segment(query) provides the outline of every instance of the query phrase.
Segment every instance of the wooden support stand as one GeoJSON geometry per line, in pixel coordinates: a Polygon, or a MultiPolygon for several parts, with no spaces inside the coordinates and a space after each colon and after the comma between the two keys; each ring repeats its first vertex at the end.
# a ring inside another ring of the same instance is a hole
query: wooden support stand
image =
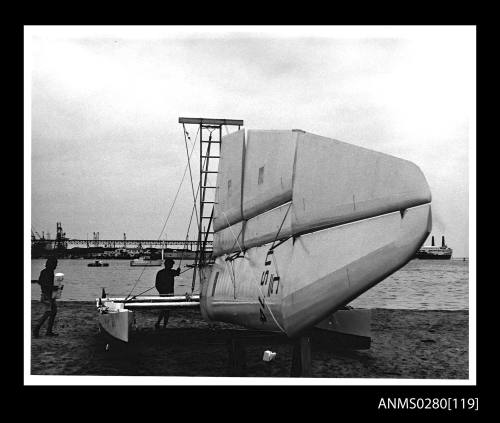
{"type": "Polygon", "coordinates": [[[239,338],[235,337],[231,337],[227,340],[228,352],[228,372],[230,376],[238,377],[239,376],[246,376],[246,354],[244,346],[239,338]]]}
{"type": "Polygon", "coordinates": [[[309,335],[291,339],[281,334],[274,334],[245,330],[231,331],[230,336],[226,339],[228,351],[228,374],[231,376],[246,376],[247,370],[245,344],[255,344],[262,345],[270,342],[291,344],[293,349],[290,377],[312,377],[311,354],[311,341],[309,335]]]}
{"type": "Polygon", "coordinates": [[[310,340],[309,336],[301,336],[303,337],[296,338],[293,342],[293,350],[291,370],[290,377],[312,377],[311,354],[311,349],[310,340]]]}

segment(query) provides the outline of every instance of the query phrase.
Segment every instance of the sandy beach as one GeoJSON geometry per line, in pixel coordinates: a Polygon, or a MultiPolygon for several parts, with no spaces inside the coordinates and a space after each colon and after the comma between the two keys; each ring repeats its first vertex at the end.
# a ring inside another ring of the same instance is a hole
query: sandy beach
{"type": "MultiPolygon", "coordinates": [[[[137,329],[129,345],[109,341],[98,329],[96,308],[94,302],[60,302],[58,304],[58,312],[54,329],[60,336],[56,338],[45,337],[43,328],[39,339],[32,338],[31,351],[31,375],[183,376],[228,376],[228,351],[224,332],[237,326],[216,322],[211,329],[196,310],[172,311],[168,327],[173,330],[154,330],[156,314],[152,311],[136,313],[137,329]]],[[[327,378],[403,378],[426,379],[468,379],[468,311],[432,311],[372,309],[372,339],[371,348],[367,350],[334,350],[312,342],[312,376],[327,378]]],[[[285,342],[260,343],[246,346],[246,374],[250,377],[289,377],[293,346],[285,342]],[[262,353],[267,349],[277,352],[276,360],[264,363],[262,353]]],[[[39,301],[32,301],[32,326],[42,313],[39,301]]]]}

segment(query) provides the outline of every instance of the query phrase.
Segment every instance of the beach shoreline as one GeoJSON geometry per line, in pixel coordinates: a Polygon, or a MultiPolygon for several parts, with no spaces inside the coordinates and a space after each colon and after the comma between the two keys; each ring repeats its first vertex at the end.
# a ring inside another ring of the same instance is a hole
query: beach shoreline
{"type": "MultiPolygon", "coordinates": [[[[127,344],[114,343],[98,330],[96,306],[94,302],[72,301],[59,301],[54,331],[60,335],[56,338],[45,337],[43,328],[39,339],[31,338],[31,375],[59,375],[154,376],[197,376],[201,377],[228,376],[228,354],[226,342],[218,335],[226,329],[241,328],[234,325],[216,322],[210,327],[198,311],[190,310],[172,311],[168,328],[191,328],[206,331],[207,336],[199,339],[187,338],[173,342],[168,330],[155,330],[156,311],[143,311],[136,313],[137,329],[131,342],[127,344]]],[[[469,311],[465,310],[447,311],[431,310],[372,309],[372,342],[369,350],[332,350],[312,344],[312,378],[468,379],[469,311]]],[[[292,352],[291,344],[281,343],[264,344],[246,346],[246,376],[251,377],[289,377],[292,352]],[[263,362],[262,355],[267,348],[277,353],[275,361],[263,362]]],[[[31,300],[32,326],[43,312],[39,301],[31,300]]]]}

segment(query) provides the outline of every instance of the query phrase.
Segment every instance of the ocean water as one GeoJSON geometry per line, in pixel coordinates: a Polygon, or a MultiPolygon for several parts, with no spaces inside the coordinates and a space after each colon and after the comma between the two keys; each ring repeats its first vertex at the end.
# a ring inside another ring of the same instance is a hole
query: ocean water
{"type": "Polygon", "coordinates": [[[405,266],[351,302],[351,306],[361,308],[414,309],[423,310],[467,310],[469,306],[469,262],[461,260],[420,260],[416,259],[411,261],[405,266]]]}
{"type": "MultiPolygon", "coordinates": [[[[149,289],[144,295],[158,295],[154,287],[156,274],[163,267],[159,266],[147,267],[130,266],[130,260],[102,260],[106,263],[109,263],[109,267],[87,267],[95,260],[83,259],[59,259],[55,273],[64,273],[64,285],[61,300],[72,301],[92,301],[101,296],[102,289],[112,296],[125,296],[131,292],[135,295],[149,289]]],[[[174,294],[181,295],[191,293],[192,285],[193,269],[184,266],[194,262],[190,260],[181,262],[177,259],[173,268],[181,267],[181,275],[175,278],[174,294]]],[[[31,263],[31,273],[32,279],[38,279],[40,272],[45,266],[46,259],[33,259],[31,263]]],[[[36,284],[31,284],[32,299],[40,299],[40,286],[36,284]]],[[[194,291],[199,292],[197,284],[194,291]]]]}
{"type": "MultiPolygon", "coordinates": [[[[468,261],[456,260],[412,260],[405,266],[350,303],[352,307],[362,308],[412,309],[427,310],[461,310],[468,309],[468,292],[469,288],[468,261]]],[[[101,295],[101,291],[104,287],[107,294],[122,296],[132,292],[133,296],[151,288],[145,295],[157,295],[154,287],[155,275],[162,267],[131,267],[128,260],[106,260],[110,267],[87,267],[91,260],[79,259],[81,260],[61,259],[55,272],[64,273],[64,288],[61,300],[70,301],[93,301],[101,295]]],[[[181,275],[176,277],[175,294],[180,295],[191,292],[193,270],[184,266],[193,261],[185,261],[181,263],[181,275]]],[[[37,279],[45,264],[45,260],[35,258],[31,263],[31,279],[37,279]]],[[[38,284],[31,284],[32,299],[40,299],[40,288],[38,284]]],[[[195,292],[200,291],[195,284],[195,292]]],[[[175,267],[180,265],[177,259],[175,267]]]]}

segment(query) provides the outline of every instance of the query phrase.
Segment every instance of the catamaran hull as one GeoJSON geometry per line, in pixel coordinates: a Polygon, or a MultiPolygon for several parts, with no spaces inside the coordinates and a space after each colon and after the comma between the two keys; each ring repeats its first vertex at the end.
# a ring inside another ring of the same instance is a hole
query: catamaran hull
{"type": "Polygon", "coordinates": [[[128,342],[130,330],[133,322],[133,312],[129,310],[123,309],[121,310],[113,311],[106,313],[100,313],[98,316],[98,321],[101,328],[108,334],[112,337],[119,340],[124,342],[128,342]]]}
{"type": "Polygon", "coordinates": [[[272,331],[283,331],[291,338],[312,327],[349,302],[403,266],[412,259],[431,231],[431,208],[429,203],[403,210],[353,222],[288,239],[270,252],[271,244],[248,249],[238,257],[225,254],[217,258],[210,271],[202,273],[201,311],[206,318],[238,324],[251,328],[272,331]]]}

